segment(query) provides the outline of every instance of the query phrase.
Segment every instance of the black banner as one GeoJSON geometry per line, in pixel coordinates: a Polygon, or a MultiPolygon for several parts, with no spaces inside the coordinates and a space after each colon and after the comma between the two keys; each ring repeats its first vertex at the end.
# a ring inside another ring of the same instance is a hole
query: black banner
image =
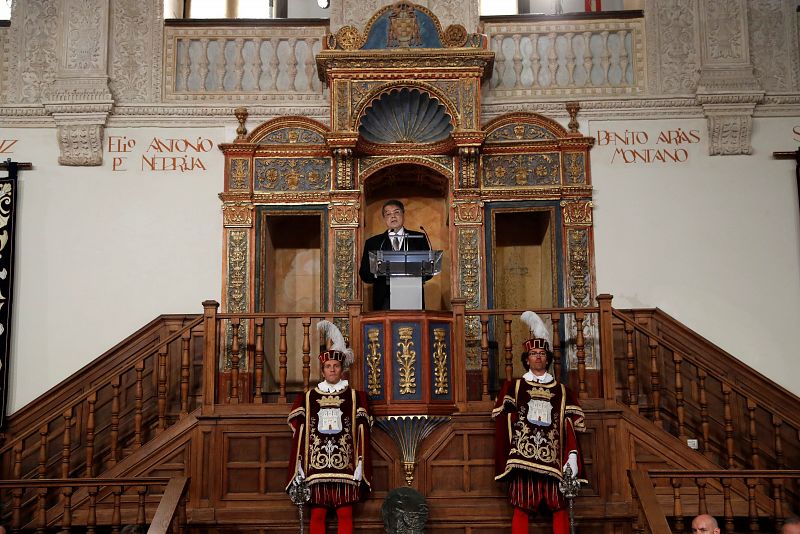
{"type": "Polygon", "coordinates": [[[14,262],[14,246],[16,206],[18,164],[9,160],[0,164],[0,168],[8,171],[6,177],[0,177],[0,388],[0,430],[5,429],[8,397],[8,375],[11,346],[11,332],[14,262]]]}

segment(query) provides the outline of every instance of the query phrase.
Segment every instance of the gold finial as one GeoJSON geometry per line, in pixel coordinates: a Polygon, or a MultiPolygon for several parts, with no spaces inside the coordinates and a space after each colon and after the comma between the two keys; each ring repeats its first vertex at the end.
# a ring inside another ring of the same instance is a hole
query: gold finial
{"type": "Polygon", "coordinates": [[[248,116],[248,112],[247,108],[243,107],[239,107],[234,110],[234,113],[239,123],[236,131],[237,135],[237,140],[244,140],[247,134],[247,130],[245,126],[245,122],[248,116]]]}
{"type": "Polygon", "coordinates": [[[571,101],[566,103],[566,109],[570,116],[570,120],[568,124],[569,132],[571,134],[579,134],[579,124],[577,120],[577,115],[580,109],[580,103],[575,101],[571,101]]]}

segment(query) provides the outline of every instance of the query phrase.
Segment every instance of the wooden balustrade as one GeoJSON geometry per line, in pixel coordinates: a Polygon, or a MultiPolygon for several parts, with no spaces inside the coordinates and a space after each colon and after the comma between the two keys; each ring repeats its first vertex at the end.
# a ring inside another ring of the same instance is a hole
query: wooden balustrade
{"type": "Polygon", "coordinates": [[[730,366],[715,365],[689,347],[667,338],[650,316],[644,316],[639,320],[618,310],[613,310],[613,327],[620,351],[614,356],[618,363],[614,368],[625,372],[624,380],[618,380],[617,401],[640,413],[685,443],[687,439],[697,439],[699,450],[711,460],[730,469],[739,468],[761,469],[768,468],[782,469],[787,465],[800,465],[800,445],[796,439],[800,431],[800,417],[791,407],[791,403],[775,401],[777,395],[784,395],[779,391],[765,390],[749,383],[764,383],[762,378],[752,373],[734,374],[730,366]],[[794,436],[788,451],[793,463],[787,463],[785,441],[781,435],[794,436]]]}
{"type": "MultiPolygon", "coordinates": [[[[165,532],[163,519],[159,519],[159,512],[163,515],[173,509],[180,509],[181,527],[185,524],[185,496],[189,479],[164,477],[78,478],[61,477],[14,480],[0,480],[0,490],[11,491],[13,497],[10,524],[12,533],[32,529],[38,532],[49,532],[56,528],[68,533],[78,519],[88,532],[96,532],[98,528],[118,533],[123,525],[130,524],[144,526],[151,517],[156,528],[150,532],[165,532]],[[49,510],[46,506],[49,496],[61,496],[49,510]],[[33,500],[25,496],[37,496],[33,500]]],[[[175,517],[174,511],[169,517],[175,517]]]]}
{"type": "MultiPolygon", "coordinates": [[[[658,489],[663,486],[662,482],[668,484],[671,501],[669,506],[649,509],[649,513],[656,518],[665,510],[669,510],[674,531],[682,532],[690,519],[696,515],[707,513],[716,516],[726,533],[747,532],[761,532],[765,528],[779,531],[785,519],[782,499],[769,491],[777,485],[791,484],[796,487],[800,479],[800,470],[777,469],[773,470],[756,469],[706,470],[694,470],[662,469],[636,473],[638,485],[649,486],[654,496],[658,499],[658,489]]],[[[665,491],[661,497],[667,497],[665,491]]],[[[631,477],[632,485],[635,478],[631,477]]]]}

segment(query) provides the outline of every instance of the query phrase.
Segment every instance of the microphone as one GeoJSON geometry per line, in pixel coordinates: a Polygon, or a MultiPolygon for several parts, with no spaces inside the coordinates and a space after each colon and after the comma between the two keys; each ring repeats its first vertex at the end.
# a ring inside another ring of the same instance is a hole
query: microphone
{"type": "Polygon", "coordinates": [[[430,239],[427,232],[422,225],[420,225],[420,229],[424,234],[428,243],[429,249],[429,250],[433,250],[430,239]]]}

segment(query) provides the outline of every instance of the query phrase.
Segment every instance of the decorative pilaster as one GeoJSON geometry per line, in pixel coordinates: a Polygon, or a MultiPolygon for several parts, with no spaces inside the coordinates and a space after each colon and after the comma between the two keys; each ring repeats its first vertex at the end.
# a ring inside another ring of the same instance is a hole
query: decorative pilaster
{"type": "Polygon", "coordinates": [[[696,98],[698,103],[702,105],[708,121],[710,155],[751,154],[752,115],[756,105],[764,100],[764,92],[756,78],[750,54],[747,14],[747,4],[745,0],[735,0],[724,2],[700,0],[701,69],[696,98]]]}
{"type": "Polygon", "coordinates": [[[102,0],[60,0],[59,7],[58,65],[55,80],[45,92],[43,102],[45,109],[55,120],[60,151],[59,164],[73,166],[98,166],[102,164],[103,130],[107,117],[113,106],[113,101],[108,82],[107,50],[109,19],[109,2],[102,0]]]}

